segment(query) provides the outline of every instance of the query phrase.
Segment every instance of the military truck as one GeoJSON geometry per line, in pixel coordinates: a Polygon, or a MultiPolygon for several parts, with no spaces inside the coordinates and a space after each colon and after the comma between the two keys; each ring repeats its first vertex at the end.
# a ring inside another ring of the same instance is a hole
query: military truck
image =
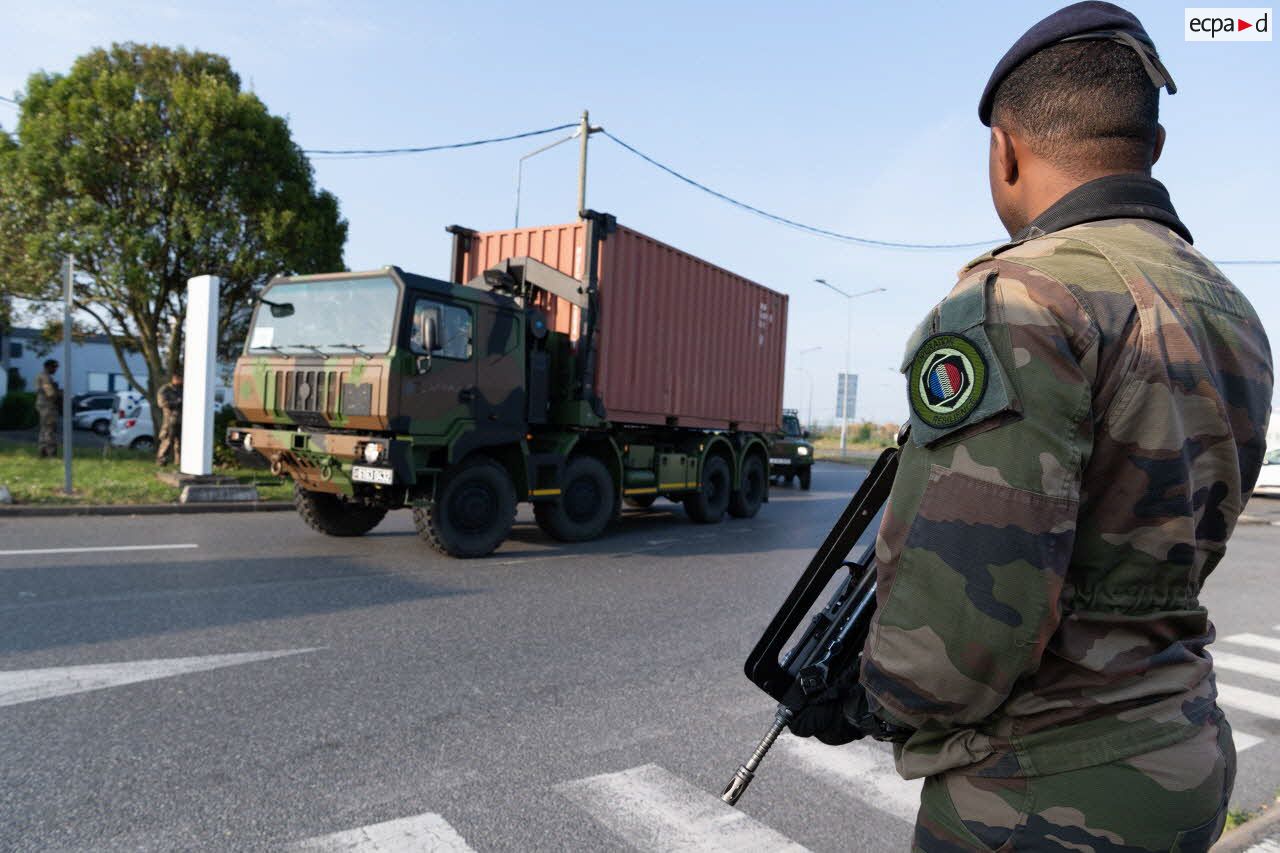
{"type": "Polygon", "coordinates": [[[390,509],[410,507],[420,535],[439,551],[459,558],[492,553],[510,533],[518,502],[530,502],[537,525],[557,541],[573,542],[597,538],[620,513],[622,503],[645,507],[661,496],[680,502],[691,520],[708,525],[729,516],[753,517],[768,498],[768,435],[776,430],[783,378],[787,297],[618,225],[612,216],[589,211],[575,224],[485,234],[454,226],[449,281],[388,267],[377,270],[274,278],[262,292],[233,378],[237,422],[226,431],[230,447],[265,458],[274,473],[293,479],[296,508],[307,525],[327,535],[359,536],[374,528],[390,509]]]}
{"type": "Polygon", "coordinates": [[[814,447],[808,440],[809,432],[801,427],[798,411],[793,409],[785,409],[782,414],[781,431],[774,435],[769,447],[771,481],[781,481],[790,486],[797,479],[802,490],[810,490],[814,447]]]}

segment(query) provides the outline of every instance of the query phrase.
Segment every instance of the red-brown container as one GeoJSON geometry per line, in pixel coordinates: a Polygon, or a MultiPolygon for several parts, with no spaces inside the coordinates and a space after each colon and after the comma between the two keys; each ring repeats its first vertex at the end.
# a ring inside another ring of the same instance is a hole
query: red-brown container
{"type": "MultiPolygon", "coordinates": [[[[675,417],[675,426],[762,431],[778,429],[782,406],[788,297],[635,231],[620,227],[600,244],[598,361],[596,383],[611,421],[662,426],[675,417]]],[[[580,223],[477,233],[460,261],[461,281],[468,281],[506,258],[529,256],[583,280],[586,226],[580,223]]],[[[548,295],[543,303],[552,329],[577,337],[580,309],[548,295]]]]}

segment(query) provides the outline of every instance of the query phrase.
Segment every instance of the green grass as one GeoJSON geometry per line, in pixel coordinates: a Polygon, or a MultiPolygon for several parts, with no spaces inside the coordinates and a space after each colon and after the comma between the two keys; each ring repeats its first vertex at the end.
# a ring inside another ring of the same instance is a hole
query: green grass
{"type": "MultiPolygon", "coordinates": [[[[74,495],[62,493],[64,470],[61,457],[40,459],[34,446],[0,439],[0,484],[8,487],[16,504],[143,504],[172,503],[178,500],[180,490],[156,479],[157,467],[152,453],[120,449],[78,448],[74,450],[72,468],[74,495]]],[[[235,477],[239,482],[258,485],[261,500],[286,500],[291,498],[291,484],[264,471],[229,468],[216,470],[218,474],[235,477]]]]}
{"type": "Polygon", "coordinates": [[[1224,832],[1237,828],[1257,816],[1257,812],[1241,809],[1233,809],[1228,811],[1227,817],[1224,827],[1224,832]]]}

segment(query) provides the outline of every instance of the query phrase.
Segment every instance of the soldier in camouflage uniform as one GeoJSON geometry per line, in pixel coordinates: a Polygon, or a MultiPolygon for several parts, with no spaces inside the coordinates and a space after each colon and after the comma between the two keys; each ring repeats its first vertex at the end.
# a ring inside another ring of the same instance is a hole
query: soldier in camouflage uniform
{"type": "Polygon", "coordinates": [[[181,374],[174,373],[170,382],[163,386],[158,393],[158,400],[162,413],[162,424],[159,431],[156,462],[159,466],[169,464],[171,460],[176,464],[180,459],[180,447],[183,397],[182,387],[183,381],[181,374]]]}
{"type": "Polygon", "coordinates": [[[852,695],[805,712],[792,728],[835,743],[867,732],[893,740],[900,774],[926,780],[913,844],[926,853],[975,850],[1206,851],[1222,830],[1236,765],[1230,729],[1218,708],[1209,645],[1215,631],[1197,595],[1218,562],[1255,482],[1263,458],[1273,376],[1268,340],[1250,303],[1193,245],[1163,186],[1148,175],[1164,140],[1155,118],[1159,84],[1170,82],[1137,18],[1111,4],[1082,2],[1038,23],[997,67],[979,113],[992,128],[991,181],[996,207],[1014,239],[965,266],[959,282],[914,333],[903,364],[911,406],[910,431],[877,542],[879,609],[863,654],[860,686],[852,695]]]}
{"type": "Polygon", "coordinates": [[[43,362],[43,368],[37,377],[36,400],[36,408],[38,416],[38,451],[41,458],[57,456],[57,432],[58,414],[62,404],[62,392],[53,376],[60,365],[56,360],[50,359],[43,362]]]}

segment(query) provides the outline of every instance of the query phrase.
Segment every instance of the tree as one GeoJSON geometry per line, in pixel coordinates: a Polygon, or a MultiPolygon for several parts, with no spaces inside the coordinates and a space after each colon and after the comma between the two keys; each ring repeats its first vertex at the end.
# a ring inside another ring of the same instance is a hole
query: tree
{"type": "Polygon", "coordinates": [[[310,162],[291,138],[286,119],[271,115],[254,93],[244,92],[227,59],[213,54],[128,43],[92,51],[76,60],[68,74],[34,73],[21,100],[16,145],[0,143],[0,278],[13,293],[37,299],[60,299],[62,257],[73,254],[78,272],[74,303],[111,339],[123,372],[155,405],[157,391],[180,366],[187,278],[204,273],[222,277],[219,350],[225,358],[240,350],[255,294],[271,275],[342,270],[347,226],[333,194],[315,187],[310,162]],[[146,384],[132,374],[122,355],[129,350],[141,352],[149,369],[146,384]]]}

